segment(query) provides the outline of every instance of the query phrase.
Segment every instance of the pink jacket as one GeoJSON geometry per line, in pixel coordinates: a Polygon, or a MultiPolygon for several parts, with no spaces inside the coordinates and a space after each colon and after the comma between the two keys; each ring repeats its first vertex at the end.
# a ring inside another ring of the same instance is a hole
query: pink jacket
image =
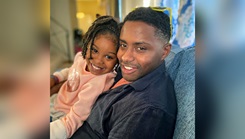
{"type": "Polygon", "coordinates": [[[57,111],[61,111],[67,114],[63,117],[61,119],[66,130],[66,135],[68,138],[72,136],[75,131],[82,125],[89,115],[92,107],[98,96],[103,92],[110,89],[114,81],[114,77],[116,76],[116,73],[112,72],[105,74],[97,76],[90,73],[85,70],[86,66],[86,62],[83,58],[80,51],[75,57],[73,65],[69,68],[67,68],[59,72],[53,74],[58,77],[59,81],[67,80],[61,87],[57,96],[57,100],[55,102],[55,106],[54,106],[57,111]],[[69,77],[68,75],[69,72],[69,77]]]}

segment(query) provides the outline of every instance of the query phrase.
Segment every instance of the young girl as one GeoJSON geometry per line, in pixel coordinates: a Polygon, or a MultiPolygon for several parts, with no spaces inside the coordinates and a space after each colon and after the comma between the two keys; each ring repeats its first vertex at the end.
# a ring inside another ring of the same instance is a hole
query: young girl
{"type": "Polygon", "coordinates": [[[110,16],[101,16],[93,22],[92,26],[88,30],[84,37],[83,44],[82,53],[76,54],[73,65],[69,68],[63,70],[59,72],[55,72],[52,76],[50,83],[51,87],[60,82],[67,80],[61,87],[55,99],[54,103],[54,107],[51,107],[51,117],[53,122],[50,123],[50,139],[54,138],[63,139],[71,137],[76,130],[82,125],[89,115],[92,107],[95,101],[100,94],[105,91],[109,89],[112,85],[114,81],[116,74],[114,70],[117,64],[117,58],[116,54],[118,49],[119,36],[119,32],[118,23],[110,16]]]}

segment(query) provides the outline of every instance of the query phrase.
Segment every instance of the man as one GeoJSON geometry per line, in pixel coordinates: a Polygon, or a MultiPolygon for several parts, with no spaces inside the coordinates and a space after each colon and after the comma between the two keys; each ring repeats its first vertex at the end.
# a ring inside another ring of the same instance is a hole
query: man
{"type": "Polygon", "coordinates": [[[173,87],[172,81],[166,73],[164,60],[171,50],[171,44],[168,43],[170,39],[171,29],[169,17],[162,12],[152,10],[151,8],[137,8],[126,16],[122,26],[120,37],[120,45],[117,56],[119,61],[123,78],[116,83],[112,89],[100,95],[95,104],[87,121],[85,121],[83,126],[79,128],[72,138],[100,138],[123,139],[151,139],[156,138],[167,139],[172,137],[174,130],[177,110],[176,105],[175,93],[173,87]]]}

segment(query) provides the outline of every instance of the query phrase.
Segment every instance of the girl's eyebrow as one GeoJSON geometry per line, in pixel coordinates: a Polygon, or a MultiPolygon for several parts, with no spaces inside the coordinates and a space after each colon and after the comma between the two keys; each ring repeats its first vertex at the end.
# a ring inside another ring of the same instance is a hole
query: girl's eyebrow
{"type": "MultiPolygon", "coordinates": [[[[96,47],[95,48],[99,50],[99,47],[94,44],[92,45],[96,47]]],[[[112,52],[107,52],[115,55],[118,55],[116,53],[112,52]]]]}
{"type": "Polygon", "coordinates": [[[112,52],[110,52],[108,53],[116,55],[116,53],[112,52]]]}
{"type": "Polygon", "coordinates": [[[99,49],[98,46],[96,46],[93,42],[93,47],[94,45],[96,49],[99,49]]]}

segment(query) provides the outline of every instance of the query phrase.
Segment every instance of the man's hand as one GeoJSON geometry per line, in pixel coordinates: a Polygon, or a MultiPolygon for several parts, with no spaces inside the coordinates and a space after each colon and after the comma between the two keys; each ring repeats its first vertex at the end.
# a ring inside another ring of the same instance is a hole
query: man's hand
{"type": "Polygon", "coordinates": [[[56,93],[58,93],[58,92],[60,88],[63,84],[65,81],[63,81],[55,85],[51,86],[51,78],[50,81],[50,96],[51,96],[56,93]]]}
{"type": "Polygon", "coordinates": [[[55,85],[55,81],[54,78],[50,77],[50,89],[55,85]]]}

